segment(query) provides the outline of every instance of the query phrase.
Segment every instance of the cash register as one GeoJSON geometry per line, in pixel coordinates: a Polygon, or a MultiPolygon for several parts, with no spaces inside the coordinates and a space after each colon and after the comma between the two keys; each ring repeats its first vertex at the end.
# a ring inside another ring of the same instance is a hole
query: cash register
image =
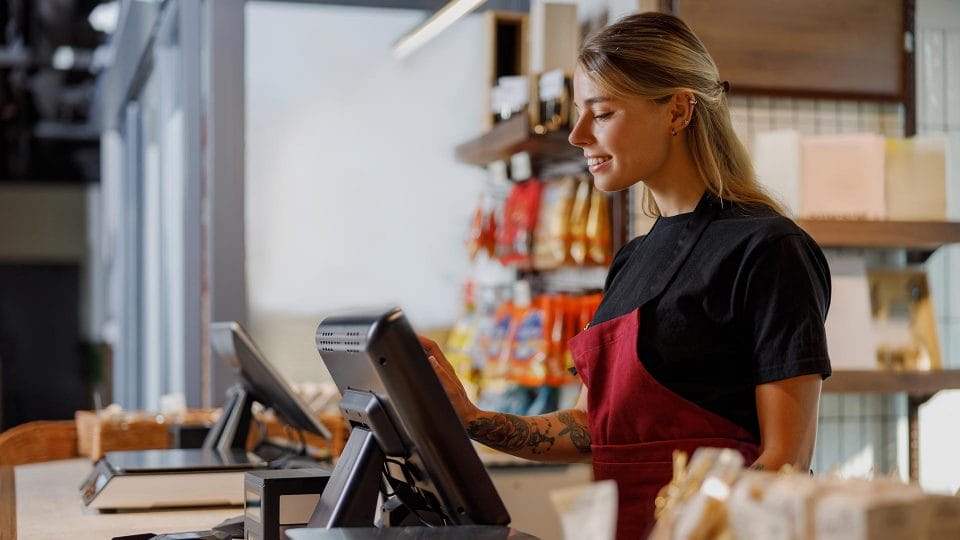
{"type": "Polygon", "coordinates": [[[236,370],[238,381],[228,392],[228,398],[220,418],[207,435],[201,448],[115,452],[108,452],[96,464],[80,487],[83,502],[88,507],[104,510],[139,509],[194,506],[240,505],[244,503],[243,478],[244,472],[269,468],[271,463],[257,455],[246,451],[245,447],[252,419],[251,405],[256,402],[273,409],[283,422],[300,429],[331,439],[330,431],[317,420],[304,403],[264,357],[242,327],[234,322],[212,323],[210,335],[213,351],[220,360],[226,362],[236,370]]]}
{"type": "Polygon", "coordinates": [[[348,313],[325,318],[317,328],[315,342],[323,362],[342,394],[341,409],[351,428],[349,439],[306,528],[283,531],[288,539],[313,540],[332,538],[532,538],[509,528],[510,516],[469,439],[403,310],[395,308],[381,311],[348,313]],[[375,523],[379,503],[380,519],[375,523]]]}

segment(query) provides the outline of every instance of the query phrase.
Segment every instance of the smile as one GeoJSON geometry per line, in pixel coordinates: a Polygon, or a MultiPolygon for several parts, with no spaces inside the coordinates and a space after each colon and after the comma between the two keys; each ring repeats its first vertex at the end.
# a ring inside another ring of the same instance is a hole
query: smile
{"type": "Polygon", "coordinates": [[[598,165],[610,160],[612,158],[608,157],[592,157],[594,158],[589,158],[587,161],[589,166],[593,166],[598,165]]]}
{"type": "Polygon", "coordinates": [[[587,162],[589,171],[592,173],[596,173],[603,168],[610,162],[612,158],[608,156],[603,157],[596,157],[588,158],[587,162]]]}

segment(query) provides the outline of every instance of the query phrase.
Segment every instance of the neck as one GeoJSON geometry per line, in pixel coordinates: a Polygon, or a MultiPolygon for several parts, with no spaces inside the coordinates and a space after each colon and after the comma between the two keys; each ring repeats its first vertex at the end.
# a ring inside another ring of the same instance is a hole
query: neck
{"type": "Polygon", "coordinates": [[[662,216],[667,217],[694,211],[705,190],[703,182],[700,178],[686,144],[679,136],[675,141],[674,159],[670,159],[656,179],[649,179],[644,182],[650,190],[653,197],[662,216]]]}
{"type": "Polygon", "coordinates": [[[678,174],[665,182],[661,182],[656,185],[647,184],[660,212],[661,216],[667,217],[693,212],[703,195],[704,190],[703,183],[695,174],[678,174]]]}

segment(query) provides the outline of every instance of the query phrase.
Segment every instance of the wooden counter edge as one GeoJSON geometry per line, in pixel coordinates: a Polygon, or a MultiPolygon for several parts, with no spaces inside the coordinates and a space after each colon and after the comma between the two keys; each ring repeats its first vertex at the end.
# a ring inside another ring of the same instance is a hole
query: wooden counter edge
{"type": "Polygon", "coordinates": [[[16,512],[16,500],[15,477],[14,468],[10,466],[2,466],[0,469],[0,540],[14,540],[17,538],[16,512]]]}

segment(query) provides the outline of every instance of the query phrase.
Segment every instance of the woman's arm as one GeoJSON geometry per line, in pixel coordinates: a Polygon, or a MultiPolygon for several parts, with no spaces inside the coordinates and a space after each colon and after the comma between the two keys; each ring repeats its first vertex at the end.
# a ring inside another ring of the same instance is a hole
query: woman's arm
{"type": "Polygon", "coordinates": [[[787,463],[804,472],[810,468],[816,440],[819,401],[822,383],[822,378],[819,374],[796,377],[756,386],[756,400],[761,438],[761,454],[751,468],[759,469],[776,470],[787,463]]]}
{"type": "Polygon", "coordinates": [[[591,440],[587,426],[587,389],[583,387],[577,404],[574,408],[537,416],[520,416],[480,410],[470,401],[453,369],[436,343],[421,336],[420,341],[428,357],[469,436],[480,443],[515,456],[542,462],[589,462],[591,458],[591,440]]]}

